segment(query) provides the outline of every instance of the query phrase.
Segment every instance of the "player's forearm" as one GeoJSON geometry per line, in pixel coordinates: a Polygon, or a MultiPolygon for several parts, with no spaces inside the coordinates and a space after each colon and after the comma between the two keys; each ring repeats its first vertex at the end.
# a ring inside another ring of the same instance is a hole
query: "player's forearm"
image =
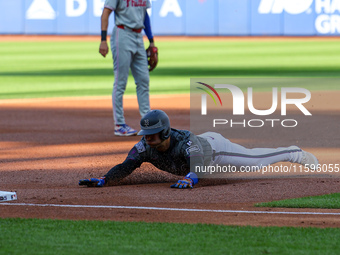
{"type": "Polygon", "coordinates": [[[132,173],[136,168],[140,166],[141,165],[135,164],[137,163],[131,160],[127,159],[121,164],[117,165],[109,170],[107,174],[104,175],[105,179],[106,177],[106,181],[109,185],[113,185],[117,184],[123,179],[132,173]]]}
{"type": "Polygon", "coordinates": [[[101,18],[101,31],[107,31],[109,22],[109,17],[112,11],[113,10],[107,9],[109,8],[104,8],[101,18]]]}
{"type": "Polygon", "coordinates": [[[107,36],[108,20],[112,10],[107,8],[104,8],[101,18],[101,41],[99,49],[99,53],[105,58],[109,50],[108,48],[107,41],[107,36]]]}

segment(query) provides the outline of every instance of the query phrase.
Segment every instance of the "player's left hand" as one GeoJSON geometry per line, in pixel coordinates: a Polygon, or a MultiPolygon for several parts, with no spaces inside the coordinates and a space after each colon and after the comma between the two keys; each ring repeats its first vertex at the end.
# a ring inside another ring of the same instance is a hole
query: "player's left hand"
{"type": "Polygon", "coordinates": [[[158,48],[154,46],[153,42],[146,50],[147,57],[149,69],[150,73],[157,65],[158,61],[158,48]]]}
{"type": "Polygon", "coordinates": [[[194,183],[192,179],[190,178],[185,177],[184,179],[180,180],[176,183],[172,185],[171,184],[171,188],[177,188],[182,189],[189,188],[193,188],[194,183]]]}
{"type": "Polygon", "coordinates": [[[95,178],[85,179],[79,180],[79,184],[80,186],[85,185],[88,187],[103,187],[105,185],[106,181],[105,182],[105,177],[100,177],[102,178],[95,178]]]}

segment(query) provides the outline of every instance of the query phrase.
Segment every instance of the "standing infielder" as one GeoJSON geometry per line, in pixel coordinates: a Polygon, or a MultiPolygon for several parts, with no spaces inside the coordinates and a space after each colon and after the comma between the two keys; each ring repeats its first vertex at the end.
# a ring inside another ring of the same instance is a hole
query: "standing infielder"
{"type": "Polygon", "coordinates": [[[113,116],[115,124],[115,135],[124,136],[136,135],[137,131],[130,127],[125,122],[123,107],[123,97],[126,87],[130,68],[135,81],[140,114],[143,116],[150,110],[149,95],[149,75],[148,64],[150,65],[150,71],[154,69],[158,61],[157,49],[154,45],[153,37],[151,29],[149,16],[146,11],[151,5],[149,0],[106,0],[104,6],[101,18],[101,42],[99,50],[100,54],[105,57],[108,53],[107,36],[107,31],[110,14],[114,11],[115,15],[115,25],[110,40],[112,55],[114,63],[114,85],[112,94],[113,116]],[[143,28],[150,42],[150,47],[145,51],[143,39],[142,30],[143,28]],[[150,59],[148,63],[147,54],[150,59]]]}
{"type": "Polygon", "coordinates": [[[318,164],[317,158],[312,154],[302,150],[296,146],[276,148],[259,148],[249,149],[231,142],[218,133],[208,132],[197,136],[186,130],[177,130],[170,127],[170,121],[166,113],[160,110],[152,110],[142,117],[140,124],[142,130],[137,134],[144,136],[130,151],[124,162],[115,166],[105,175],[99,179],[95,178],[80,180],[78,185],[86,185],[90,187],[98,187],[114,185],[130,174],[144,162],[149,162],[161,170],[177,175],[186,176],[170,187],[175,188],[192,188],[199,181],[199,175],[195,172],[196,166],[200,168],[205,166],[228,165],[239,167],[244,166],[257,166],[259,170],[261,167],[283,161],[301,164],[308,168],[315,169],[318,164]]]}

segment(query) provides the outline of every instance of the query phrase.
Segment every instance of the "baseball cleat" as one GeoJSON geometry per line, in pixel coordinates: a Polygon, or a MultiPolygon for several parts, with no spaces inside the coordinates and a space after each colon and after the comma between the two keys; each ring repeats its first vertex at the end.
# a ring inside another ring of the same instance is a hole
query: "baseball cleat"
{"type": "Polygon", "coordinates": [[[312,170],[317,170],[317,168],[319,163],[316,157],[311,153],[304,151],[302,151],[302,157],[301,164],[305,166],[306,167],[310,168],[312,170]]]}
{"type": "Polygon", "coordinates": [[[136,130],[132,128],[126,124],[122,124],[120,125],[116,125],[115,128],[114,134],[118,136],[133,136],[137,135],[137,130],[136,130]]]}

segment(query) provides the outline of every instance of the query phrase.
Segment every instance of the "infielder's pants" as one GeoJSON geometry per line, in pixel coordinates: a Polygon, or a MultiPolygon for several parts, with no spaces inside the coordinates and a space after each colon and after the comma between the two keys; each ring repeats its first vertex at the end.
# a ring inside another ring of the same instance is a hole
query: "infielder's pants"
{"type": "Polygon", "coordinates": [[[135,81],[140,115],[143,116],[150,110],[149,95],[149,74],[146,53],[144,46],[143,37],[142,33],[137,33],[128,28],[123,29],[115,27],[111,36],[111,49],[114,62],[114,85],[112,94],[113,116],[115,124],[125,124],[123,105],[123,97],[126,87],[130,68],[135,81]]]}
{"type": "Polygon", "coordinates": [[[237,168],[249,166],[249,167],[254,166],[258,167],[260,169],[265,166],[279,162],[283,162],[300,163],[302,159],[302,151],[299,147],[295,146],[274,148],[257,148],[249,149],[237,144],[233,143],[224,137],[220,134],[212,132],[207,132],[198,136],[206,138],[213,150],[215,155],[210,165],[218,165],[223,166],[227,165],[236,166],[237,168]]]}

